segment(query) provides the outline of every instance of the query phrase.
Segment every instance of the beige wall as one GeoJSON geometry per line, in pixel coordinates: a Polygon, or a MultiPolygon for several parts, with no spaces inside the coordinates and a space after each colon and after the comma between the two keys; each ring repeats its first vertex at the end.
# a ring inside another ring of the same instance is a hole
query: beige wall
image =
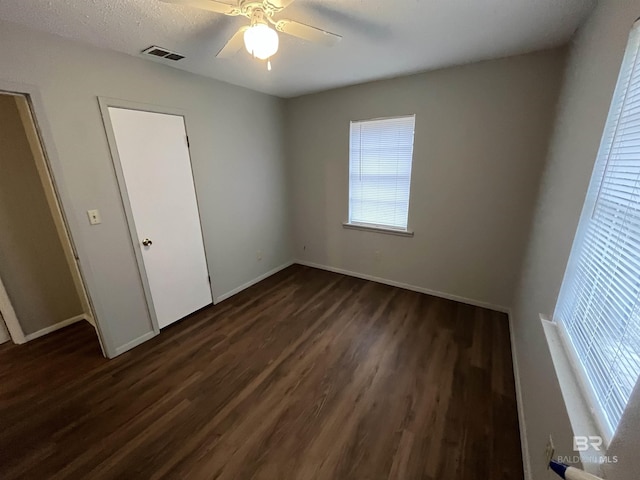
{"type": "Polygon", "coordinates": [[[295,254],[297,259],[383,278],[496,306],[510,307],[528,233],[532,210],[544,161],[564,64],[565,50],[559,49],[345,88],[287,100],[287,128],[294,223],[295,254]],[[417,115],[409,217],[409,228],[415,231],[415,237],[409,238],[343,229],[348,212],[348,149],[350,120],[413,114],[417,115]],[[378,261],[373,257],[376,250],[381,253],[378,261]]]}
{"type": "Polygon", "coordinates": [[[24,333],[29,334],[83,313],[82,309],[46,199],[42,185],[14,97],[0,94],[0,274],[24,333]]]}
{"type": "MultiPolygon", "coordinates": [[[[531,461],[532,479],[539,480],[549,478],[542,455],[549,435],[553,435],[559,455],[573,455],[571,428],[539,318],[540,313],[551,315],[554,309],[593,167],[630,28],[640,13],[640,0],[621,0],[610,2],[601,2],[573,41],[549,155],[536,208],[531,235],[512,317],[517,352],[527,439],[531,461]]],[[[634,394],[613,441],[609,454],[619,456],[619,462],[607,469],[607,480],[628,480],[640,478],[638,451],[640,444],[640,386],[634,394]]]]}
{"type": "Polygon", "coordinates": [[[62,193],[62,198],[87,284],[108,354],[114,356],[153,334],[99,108],[98,95],[180,109],[185,112],[190,138],[192,162],[202,222],[206,252],[215,297],[221,296],[290,260],[288,203],[283,142],[283,105],[280,99],[181,71],[146,60],[79,44],[56,36],[29,30],[11,23],[0,22],[0,81],[35,86],[39,92],[41,110],[35,113],[44,124],[54,174],[62,193]],[[101,212],[102,225],[90,226],[85,211],[98,208],[101,212]],[[262,261],[256,260],[258,250],[263,252],[262,261]]]}

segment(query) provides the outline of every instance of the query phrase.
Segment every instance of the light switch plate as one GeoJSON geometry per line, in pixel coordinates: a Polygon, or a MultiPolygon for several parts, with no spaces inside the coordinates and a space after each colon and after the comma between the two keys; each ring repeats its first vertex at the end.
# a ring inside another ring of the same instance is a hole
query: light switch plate
{"type": "Polygon", "coordinates": [[[546,446],[544,454],[545,456],[545,461],[547,469],[549,469],[550,461],[554,458],[555,450],[554,443],[551,435],[549,435],[549,438],[547,443],[546,446]]]}
{"type": "Polygon", "coordinates": [[[93,210],[88,210],[87,212],[89,219],[90,224],[92,225],[96,225],[101,223],[101,218],[99,210],[95,209],[93,210]]]}

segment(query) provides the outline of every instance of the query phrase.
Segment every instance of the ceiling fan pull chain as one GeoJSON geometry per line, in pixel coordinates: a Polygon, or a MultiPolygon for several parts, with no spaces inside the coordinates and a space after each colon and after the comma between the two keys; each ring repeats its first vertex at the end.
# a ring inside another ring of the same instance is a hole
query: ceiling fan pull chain
{"type": "Polygon", "coordinates": [[[267,61],[267,66],[269,72],[270,70],[271,72],[272,68],[270,60],[270,57],[267,61]]]}

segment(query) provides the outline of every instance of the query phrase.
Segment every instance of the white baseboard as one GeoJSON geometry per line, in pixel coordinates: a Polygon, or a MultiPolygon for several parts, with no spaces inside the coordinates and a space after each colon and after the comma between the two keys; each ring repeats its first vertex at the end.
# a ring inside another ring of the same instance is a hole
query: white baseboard
{"type": "Polygon", "coordinates": [[[271,276],[288,267],[296,263],[292,260],[271,270],[236,288],[228,292],[214,298],[214,304],[217,304],[242,291],[271,276]]]}
{"type": "Polygon", "coordinates": [[[38,338],[60,329],[72,324],[80,321],[85,320],[85,315],[81,314],[71,318],[67,319],[45,328],[37,331],[33,333],[25,335],[25,339],[27,342],[38,338]]]}
{"type": "MultiPolygon", "coordinates": [[[[295,262],[290,261],[273,269],[238,287],[224,294],[214,298],[214,305],[259,282],[276,273],[288,267],[295,262]]],[[[145,334],[115,349],[115,353],[114,357],[126,352],[127,351],[132,349],[157,335],[157,333],[152,331],[145,334]]]]}
{"type": "Polygon", "coordinates": [[[428,289],[426,288],[386,279],[339,268],[323,265],[297,259],[294,263],[310,267],[350,276],[383,284],[405,289],[463,303],[475,306],[505,313],[509,313],[509,308],[501,305],[497,305],[468,298],[428,289]]]}
{"type": "Polygon", "coordinates": [[[525,480],[532,480],[531,473],[530,455],[528,445],[526,424],[524,415],[523,404],[523,400],[518,363],[514,330],[512,316],[509,312],[509,322],[510,338],[515,385],[518,417],[521,443],[521,447],[523,463],[524,476],[525,480]]]}
{"type": "Polygon", "coordinates": [[[115,349],[115,354],[112,358],[128,351],[143,343],[157,335],[156,331],[147,332],[147,333],[115,349]]]}
{"type": "Polygon", "coordinates": [[[95,328],[97,328],[96,326],[95,319],[90,315],[86,315],[85,318],[85,320],[89,323],[95,328]]]}

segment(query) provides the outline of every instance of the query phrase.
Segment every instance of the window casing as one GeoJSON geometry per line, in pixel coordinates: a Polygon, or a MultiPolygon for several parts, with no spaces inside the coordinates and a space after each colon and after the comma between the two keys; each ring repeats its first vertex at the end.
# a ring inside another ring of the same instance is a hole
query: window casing
{"type": "Polygon", "coordinates": [[[640,30],[637,24],[632,30],[603,134],[600,147],[554,315],[562,334],[578,364],[578,371],[603,433],[610,439],[617,427],[640,373],[640,56],[640,30]]]}
{"type": "Polygon", "coordinates": [[[415,115],[351,122],[350,131],[349,172],[349,213],[348,224],[361,225],[407,231],[415,123],[415,115]]]}

